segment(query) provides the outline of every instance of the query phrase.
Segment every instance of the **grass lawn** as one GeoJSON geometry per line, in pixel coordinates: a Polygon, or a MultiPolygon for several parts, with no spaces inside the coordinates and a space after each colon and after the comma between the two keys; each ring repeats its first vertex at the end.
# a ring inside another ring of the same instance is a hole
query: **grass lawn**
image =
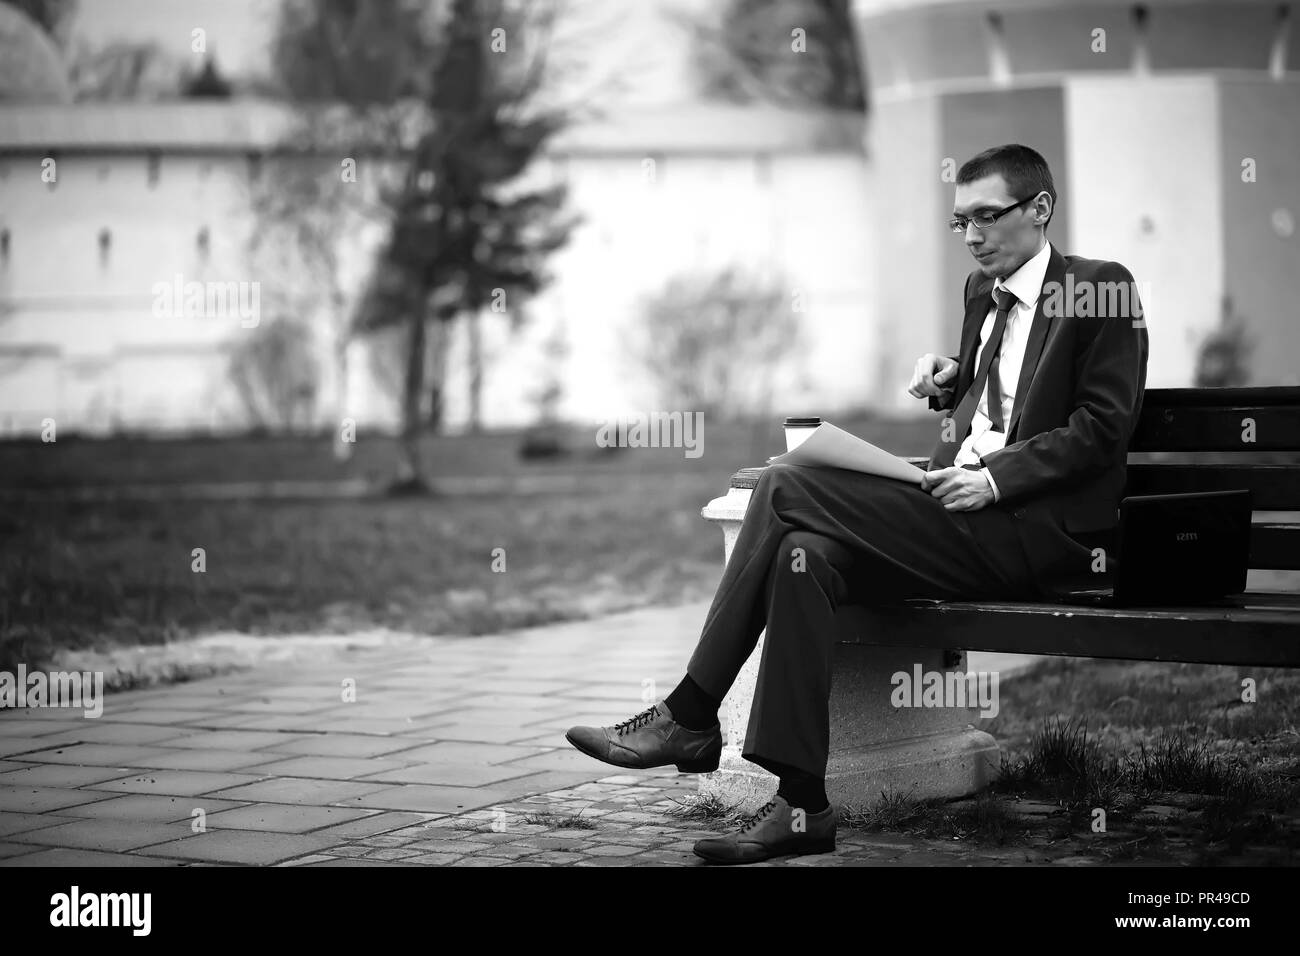
{"type": "Polygon", "coordinates": [[[376,624],[429,633],[483,633],[651,603],[699,599],[721,571],[721,536],[697,515],[717,486],[705,480],[650,479],[627,482],[612,479],[597,493],[541,495],[503,501],[492,497],[459,497],[428,500],[141,502],[36,507],[0,518],[0,532],[6,540],[0,571],[1,670],[22,659],[31,666],[54,649],[108,643],[154,643],[218,629],[265,633],[313,630],[336,633],[376,624]],[[205,549],[206,572],[191,571],[195,547],[205,549]],[[492,571],[495,548],[504,548],[505,573],[492,571]]]}
{"type": "MultiPolygon", "coordinates": [[[[1300,864],[1300,672],[1286,669],[1244,668],[1175,663],[1059,660],[1001,685],[999,715],[977,724],[996,738],[1003,751],[999,780],[980,796],[958,801],[920,801],[905,793],[863,794],[863,802],[842,809],[840,826],[962,842],[985,848],[1016,849],[1015,863],[1055,857],[1092,857],[1099,861],[1185,864],[1300,864]],[[1255,680],[1256,702],[1242,702],[1243,678],[1255,680]]],[[[685,800],[677,810],[686,817],[727,824],[739,822],[742,814],[711,797],[685,800]]]]}
{"type": "MultiPolygon", "coordinates": [[[[390,480],[397,469],[398,443],[389,435],[361,433],[347,461],[335,460],[330,436],[205,438],[141,438],[95,439],[66,436],[51,444],[32,439],[0,441],[0,489],[57,489],[91,485],[188,482],[207,483],[287,480],[390,480]]],[[[421,441],[422,456],[431,477],[491,477],[578,472],[585,474],[722,474],[724,479],[741,466],[761,465],[767,456],[784,451],[784,438],[777,418],[756,423],[704,421],[699,437],[700,456],[686,459],[682,448],[603,449],[596,445],[597,426],[572,426],[562,431],[569,455],[542,460],[524,460],[518,453],[524,434],[514,429],[473,435],[426,435],[421,441]]],[[[901,455],[927,455],[937,435],[937,417],[893,419],[848,412],[827,417],[838,425],[901,455]]]]}
{"type": "Polygon", "coordinates": [[[1060,813],[1047,820],[1055,839],[1110,859],[1136,859],[1170,852],[1190,854],[1195,863],[1227,862],[1245,849],[1253,849],[1252,862],[1300,863],[1300,678],[1295,669],[1146,662],[1092,661],[1079,663],[1054,662],[1008,687],[1012,704],[987,724],[1004,747],[1003,771],[995,791],[1007,797],[1041,799],[1061,807],[1060,813]],[[1097,807],[1106,810],[1106,832],[1094,832],[1097,807]],[[1255,699],[1243,702],[1248,685],[1255,699]]]}
{"type": "MultiPolygon", "coordinates": [[[[699,458],[685,459],[681,449],[626,449],[613,453],[594,448],[594,428],[571,432],[572,455],[543,461],[520,460],[518,433],[426,439],[430,475],[461,480],[573,476],[573,486],[536,494],[460,494],[429,498],[180,500],[167,495],[79,504],[59,498],[60,489],[295,479],[324,481],[391,476],[397,450],[391,439],[363,436],[349,462],[334,461],[328,439],[297,440],[0,442],[0,670],[38,668],[59,649],[162,643],[215,631],[344,633],[376,625],[425,633],[483,633],[649,605],[709,598],[721,572],[721,535],[698,515],[704,503],[725,491],[730,474],[783,449],[779,426],[713,425],[699,458]],[[195,548],[205,549],[206,571],[191,570],[195,548]],[[492,570],[495,548],[505,549],[505,572],[492,570]],[[18,496],[53,490],[38,501],[18,496]]],[[[1000,715],[985,724],[1004,747],[1003,777],[988,795],[956,804],[921,803],[893,793],[848,815],[846,824],[999,844],[1070,845],[1073,852],[1131,860],[1174,849],[1212,861],[1262,843],[1293,856],[1298,846],[1295,807],[1300,770],[1297,736],[1300,676],[1289,671],[1120,662],[1059,662],[1002,687],[1000,715]],[[1099,839],[1089,827],[1098,806],[1106,810],[1111,839],[1099,839]],[[1244,676],[1257,681],[1258,703],[1239,700],[1244,676]],[[1048,810],[1029,819],[1016,809],[1030,802],[1048,810]]],[[[835,423],[902,455],[926,454],[933,432],[932,420],[889,421],[843,414],[835,423]]],[[[691,812],[726,815],[727,808],[694,807],[691,812]]]]}
{"type": "MultiPolygon", "coordinates": [[[[57,649],[159,643],[225,629],[261,634],[311,631],[342,633],[377,624],[422,633],[484,633],[653,604],[673,604],[710,597],[722,570],[722,535],[698,514],[709,500],[725,492],[730,474],[784,449],[779,426],[706,426],[702,456],[687,459],[681,449],[634,448],[613,453],[594,447],[594,428],[571,433],[572,455],[540,462],[521,461],[517,433],[428,438],[423,451],[431,475],[472,479],[574,476],[573,488],[536,494],[461,494],[425,499],[342,499],[128,500],[78,503],[58,499],[59,491],[79,486],[297,479],[323,481],[391,475],[396,449],[391,439],[362,437],[350,462],[335,463],[327,439],[303,440],[13,442],[0,445],[0,492],[54,489],[49,501],[0,500],[0,670],[23,662],[33,669],[57,649]],[[195,548],[204,548],[205,572],[191,570],[195,548]],[[495,548],[504,548],[505,572],[492,570],[495,548]]],[[[845,416],[835,421],[902,454],[925,453],[932,425],[927,419],[893,422],[845,416]]]]}

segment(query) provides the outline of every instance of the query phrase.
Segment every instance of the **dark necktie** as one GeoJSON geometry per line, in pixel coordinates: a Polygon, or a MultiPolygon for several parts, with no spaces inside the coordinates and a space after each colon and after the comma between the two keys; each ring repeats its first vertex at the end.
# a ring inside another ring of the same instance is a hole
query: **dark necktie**
{"type": "MultiPolygon", "coordinates": [[[[994,367],[994,358],[1000,350],[1001,342],[1011,307],[1016,300],[1015,295],[1004,289],[998,289],[993,291],[997,308],[994,325],[981,353],[978,367],[971,385],[959,403],[953,415],[952,441],[944,441],[942,436],[932,452],[929,464],[930,471],[952,466],[969,429],[980,397],[990,379],[990,369],[994,367]]],[[[990,382],[989,408],[991,420],[1000,431],[1001,407],[1001,393],[999,381],[996,404],[992,392],[993,387],[990,382]]]]}
{"type": "MultiPolygon", "coordinates": [[[[999,373],[1000,365],[1000,352],[1002,335],[1000,332],[995,346],[991,339],[990,344],[993,348],[993,357],[989,365],[987,395],[988,416],[992,424],[992,431],[1003,432],[1005,428],[1003,409],[1003,398],[999,373]]],[[[994,296],[997,307],[996,324],[1000,323],[1003,329],[1016,300],[1015,295],[1005,288],[994,290],[994,296]]]]}

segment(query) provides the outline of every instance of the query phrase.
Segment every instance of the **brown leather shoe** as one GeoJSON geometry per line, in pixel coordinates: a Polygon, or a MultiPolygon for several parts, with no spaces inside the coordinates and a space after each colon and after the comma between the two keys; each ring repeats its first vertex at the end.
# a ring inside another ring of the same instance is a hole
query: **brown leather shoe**
{"type": "Polygon", "coordinates": [[[835,850],[837,825],[834,807],[829,806],[817,813],[795,810],[782,796],[775,796],[744,823],[737,832],[723,837],[708,838],[695,842],[694,853],[708,861],[721,864],[741,864],[761,861],[775,856],[827,853],[835,850]]]}
{"type": "Polygon", "coordinates": [[[578,750],[601,761],[625,768],[645,769],[672,764],[681,772],[711,772],[718,769],[722,747],[720,723],[706,730],[689,730],[672,719],[671,713],[662,700],[626,721],[608,727],[575,726],[566,731],[566,739],[578,750]]]}

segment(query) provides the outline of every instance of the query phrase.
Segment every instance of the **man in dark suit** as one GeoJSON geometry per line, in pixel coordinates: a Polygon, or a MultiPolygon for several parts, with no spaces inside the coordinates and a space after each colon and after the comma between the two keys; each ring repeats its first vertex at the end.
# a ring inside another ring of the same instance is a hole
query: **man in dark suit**
{"type": "Polygon", "coordinates": [[[1092,546],[1114,528],[1124,483],[1127,446],[1140,410],[1149,344],[1131,274],[1118,263],[1062,255],[1045,238],[1057,197],[1048,164],[1029,147],[1010,145],[987,149],[959,169],[950,230],[962,236],[977,265],[965,283],[960,351],[954,358],[928,354],[917,361],[908,392],[946,415],[921,486],[840,469],[777,464],[764,469],[684,678],[665,700],[613,727],[574,727],[566,736],[581,751],[616,766],[646,768],[672,764],[685,773],[717,769],[722,743],[717,708],[766,626],[766,637],[742,756],[779,776],[778,793],[736,833],[697,842],[695,852],[710,861],[744,863],[784,854],[826,852],[835,846],[835,817],[825,792],[835,608],[849,595],[858,603],[925,596],[948,599],[1042,599],[1063,582],[1087,576],[1093,564],[1092,546]]]}

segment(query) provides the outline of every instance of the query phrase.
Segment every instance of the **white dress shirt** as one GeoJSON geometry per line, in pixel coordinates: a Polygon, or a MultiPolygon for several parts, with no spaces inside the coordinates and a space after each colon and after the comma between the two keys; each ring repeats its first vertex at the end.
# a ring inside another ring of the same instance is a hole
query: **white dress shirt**
{"type": "MultiPolygon", "coordinates": [[[[1001,288],[1007,288],[1016,298],[1008,316],[1001,343],[999,366],[1003,428],[1009,428],[1028,336],[1050,256],[1050,244],[1044,240],[1042,248],[1010,276],[996,279],[990,297],[990,307],[981,329],[979,343],[974,360],[976,369],[994,326],[997,310],[993,292],[1001,288]]],[[[954,465],[978,464],[983,456],[1005,446],[1007,431],[994,431],[988,411],[988,391],[986,383],[973,415],[970,433],[963,442],[954,460],[954,465]]],[[[989,469],[980,468],[993,490],[995,502],[1001,498],[989,469]]]]}

